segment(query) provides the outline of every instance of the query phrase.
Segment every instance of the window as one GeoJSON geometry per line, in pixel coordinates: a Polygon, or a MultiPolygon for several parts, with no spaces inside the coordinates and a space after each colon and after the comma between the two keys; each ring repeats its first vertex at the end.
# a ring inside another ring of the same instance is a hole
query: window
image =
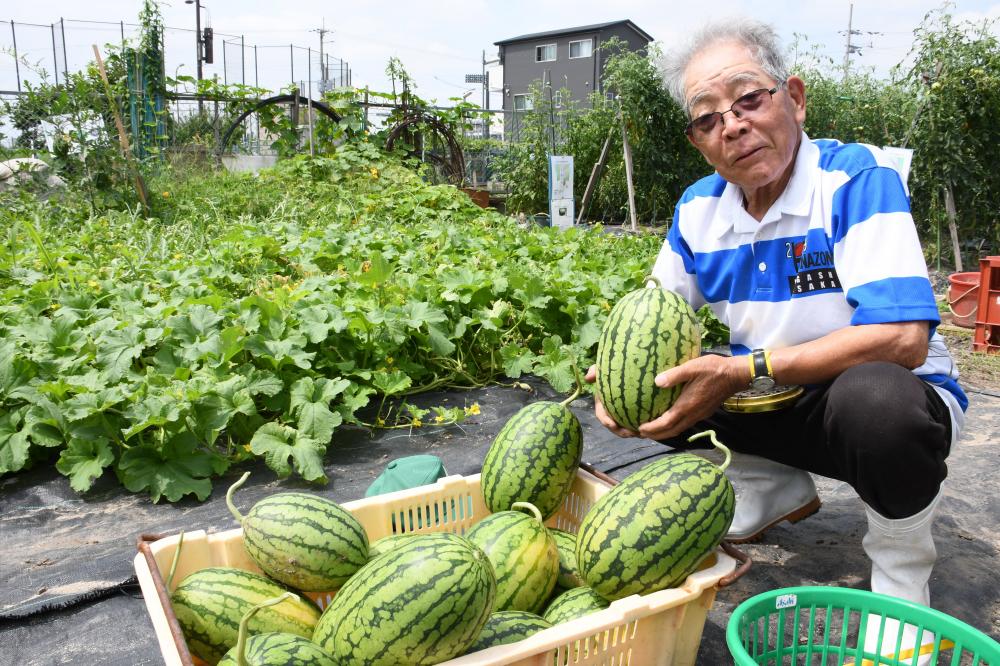
{"type": "Polygon", "coordinates": [[[572,41],[569,44],[569,58],[586,58],[591,57],[593,49],[593,42],[591,38],[586,40],[572,41]]]}
{"type": "Polygon", "coordinates": [[[533,110],[533,100],[530,94],[518,94],[514,96],[514,111],[528,111],[533,110]]]}
{"type": "Polygon", "coordinates": [[[541,62],[556,61],[556,44],[548,44],[546,45],[542,45],[536,46],[536,62],[541,62]]]}

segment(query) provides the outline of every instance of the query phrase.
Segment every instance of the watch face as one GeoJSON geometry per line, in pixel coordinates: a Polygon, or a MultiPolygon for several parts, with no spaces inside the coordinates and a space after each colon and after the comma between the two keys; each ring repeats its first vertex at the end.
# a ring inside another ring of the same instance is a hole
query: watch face
{"type": "Polygon", "coordinates": [[[769,376],[755,377],[751,383],[751,387],[755,390],[769,390],[775,386],[775,380],[769,376]]]}

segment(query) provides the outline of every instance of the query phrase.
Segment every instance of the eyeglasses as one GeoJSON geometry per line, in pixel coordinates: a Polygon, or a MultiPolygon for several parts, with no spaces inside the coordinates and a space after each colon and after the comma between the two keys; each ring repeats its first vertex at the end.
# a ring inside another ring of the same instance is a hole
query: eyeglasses
{"type": "Polygon", "coordinates": [[[736,118],[751,121],[768,108],[772,97],[785,85],[784,81],[770,89],[762,88],[749,92],[735,100],[729,109],[705,114],[691,120],[685,128],[685,133],[697,143],[708,139],[716,128],[723,120],[723,116],[727,113],[732,112],[736,118]]]}

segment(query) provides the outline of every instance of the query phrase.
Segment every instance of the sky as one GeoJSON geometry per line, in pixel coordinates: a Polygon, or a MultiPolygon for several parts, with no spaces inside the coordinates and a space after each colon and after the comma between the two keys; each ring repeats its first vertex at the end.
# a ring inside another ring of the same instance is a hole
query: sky
{"type": "MultiPolygon", "coordinates": [[[[787,46],[799,35],[839,64],[843,63],[848,18],[852,15],[853,40],[862,50],[851,57],[851,66],[868,68],[882,77],[908,54],[915,30],[928,12],[942,7],[940,0],[886,0],[768,1],[732,0],[726,3],[698,3],[698,11],[689,11],[690,4],[657,0],[427,0],[392,0],[340,2],[304,0],[286,3],[258,0],[203,0],[202,23],[216,30],[215,64],[205,66],[205,75],[279,89],[294,77],[308,86],[309,70],[318,88],[320,35],[316,29],[326,28],[323,51],[349,63],[353,86],[384,90],[390,88],[384,70],[391,55],[398,57],[416,82],[419,96],[448,105],[448,98],[466,95],[471,102],[481,102],[481,88],[463,82],[466,74],[481,73],[484,52],[487,60],[497,57],[493,42],[522,34],[629,18],[667,49],[705,20],[736,14],[750,15],[772,23],[787,46]],[[313,49],[311,69],[307,67],[309,48],[313,49]],[[253,66],[254,44],[258,63],[253,66]]],[[[0,58],[0,91],[17,89],[9,22],[42,24],[38,27],[17,25],[15,31],[19,53],[36,67],[54,70],[51,23],[55,23],[58,70],[78,68],[93,57],[91,45],[121,41],[119,21],[136,24],[141,0],[6,0],[0,14],[0,58]],[[60,19],[64,19],[66,47],[63,58],[60,19]]],[[[195,5],[173,0],[160,4],[166,27],[167,74],[195,74],[195,5]]],[[[948,5],[955,18],[975,20],[1000,16],[1000,0],[956,0],[948,5]]],[[[37,80],[37,74],[21,66],[21,79],[37,80]]],[[[125,25],[126,38],[135,34],[135,28],[125,25]]],[[[501,101],[498,93],[491,96],[494,109],[501,101]]]]}

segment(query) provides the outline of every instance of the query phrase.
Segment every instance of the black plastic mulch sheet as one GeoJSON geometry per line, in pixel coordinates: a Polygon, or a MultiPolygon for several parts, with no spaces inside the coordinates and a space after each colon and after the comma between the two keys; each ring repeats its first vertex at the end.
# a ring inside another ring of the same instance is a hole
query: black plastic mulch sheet
{"type": "MultiPolygon", "coordinates": [[[[133,580],[137,537],[141,534],[174,534],[182,530],[224,531],[237,526],[225,504],[225,490],[248,468],[253,474],[235,498],[244,511],[266,495],[287,490],[314,492],[340,502],[358,499],[391,459],[423,452],[441,457],[449,474],[477,474],[492,439],[511,415],[531,401],[558,398],[545,383],[528,379],[531,390],[495,386],[467,392],[437,392],[411,398],[418,406],[479,404],[481,413],[456,426],[377,431],[341,428],[327,451],[326,470],[331,482],[318,488],[295,478],[280,480],[262,464],[233,470],[217,481],[209,500],[152,504],[148,497],[127,493],[113,478],[103,479],[92,492],[80,497],[51,466],[0,480],[0,664],[161,664],[162,658],[145,605],[133,580]]],[[[937,525],[939,563],[931,582],[934,606],[998,637],[1000,612],[1000,511],[995,474],[1000,438],[1000,399],[986,398],[971,407],[968,434],[949,460],[951,472],[937,525]]],[[[697,662],[701,666],[732,663],[725,645],[725,625],[735,605],[756,593],[790,585],[831,584],[866,588],[869,564],[859,544],[865,528],[862,505],[849,487],[831,480],[817,479],[824,505],[819,514],[793,527],[785,524],[770,530],[761,544],[741,547],[755,562],[749,574],[719,594],[706,622],[697,662]]],[[[620,439],[596,423],[591,399],[579,399],[571,406],[584,427],[585,461],[619,479],[672,451],[650,440],[620,439]]]]}

